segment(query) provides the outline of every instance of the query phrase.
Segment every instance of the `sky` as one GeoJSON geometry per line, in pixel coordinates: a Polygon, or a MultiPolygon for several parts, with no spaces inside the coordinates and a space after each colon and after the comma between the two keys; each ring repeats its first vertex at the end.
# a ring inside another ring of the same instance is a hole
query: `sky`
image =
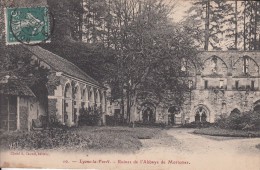
{"type": "Polygon", "coordinates": [[[185,11],[186,11],[191,7],[192,1],[193,0],[165,0],[170,2],[168,3],[176,3],[176,5],[174,9],[173,8],[173,12],[172,16],[171,16],[174,22],[178,22],[182,20],[185,16],[186,15],[185,11]]]}

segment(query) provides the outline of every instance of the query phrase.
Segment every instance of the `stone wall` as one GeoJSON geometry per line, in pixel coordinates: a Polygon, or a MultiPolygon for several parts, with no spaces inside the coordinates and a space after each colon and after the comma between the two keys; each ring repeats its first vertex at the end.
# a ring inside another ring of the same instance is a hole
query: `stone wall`
{"type": "Polygon", "coordinates": [[[104,115],[106,111],[106,105],[105,98],[106,98],[104,90],[80,80],[78,80],[62,74],[62,72],[55,72],[49,77],[50,79],[48,83],[49,99],[49,114],[56,115],[58,120],[62,123],[71,126],[77,124],[75,115],[78,117],[82,108],[86,109],[90,107],[93,108],[95,104],[98,108],[102,105],[102,111],[104,115]]]}
{"type": "Polygon", "coordinates": [[[195,116],[197,113],[205,111],[207,115],[207,121],[212,122],[222,114],[229,115],[232,110],[237,109],[242,112],[253,110],[255,105],[256,101],[260,100],[260,76],[259,72],[260,56],[260,52],[225,51],[216,52],[212,51],[213,52],[202,52],[198,55],[203,62],[202,67],[197,67],[198,69],[195,81],[193,84],[196,84],[195,89],[191,92],[190,96],[186,101],[182,113],[184,118],[183,122],[190,122],[195,121],[195,116]]]}

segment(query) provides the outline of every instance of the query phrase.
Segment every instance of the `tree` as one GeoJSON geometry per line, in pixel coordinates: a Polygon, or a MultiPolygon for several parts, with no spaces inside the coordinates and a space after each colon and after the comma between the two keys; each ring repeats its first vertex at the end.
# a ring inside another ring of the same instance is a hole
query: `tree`
{"type": "Polygon", "coordinates": [[[54,0],[47,0],[47,4],[49,5],[49,10],[50,8],[51,15],[54,19],[54,26],[52,36],[52,41],[66,41],[64,40],[73,41],[81,41],[82,35],[82,25],[84,9],[83,8],[82,0],[72,0],[74,1],[68,0],[62,0],[58,1],[54,0]]]}
{"type": "MultiPolygon", "coordinates": [[[[187,28],[175,26],[170,20],[169,16],[172,10],[173,6],[171,6],[163,0],[101,0],[96,1],[90,0],[83,0],[83,22],[82,37],[85,38],[87,43],[81,42],[75,42],[78,40],[72,36],[70,29],[65,35],[74,41],[67,42],[61,46],[58,42],[53,42],[42,46],[66,58],[76,64],[85,71],[96,78],[105,82],[111,86],[114,96],[110,99],[121,98],[122,108],[126,102],[126,109],[128,121],[130,121],[131,113],[134,113],[138,96],[142,94],[149,87],[144,84],[149,83],[151,88],[164,89],[159,91],[149,90],[154,95],[159,92],[160,99],[159,102],[166,102],[163,93],[167,94],[171,98],[175,97],[176,99],[183,95],[183,91],[177,88],[186,83],[181,80],[179,73],[181,57],[195,56],[195,50],[193,47],[193,42],[186,34],[187,28]],[[166,72],[165,67],[172,68],[171,63],[176,67],[171,71],[176,71],[174,81],[167,81],[171,78],[160,79],[166,72]],[[54,45],[58,48],[53,49],[54,45]],[[167,84],[172,83],[172,86],[167,84]]],[[[65,16],[68,20],[74,19],[79,20],[79,17],[67,13],[65,16]]],[[[70,9],[68,13],[71,13],[71,3],[68,2],[63,8],[70,9]]],[[[58,13],[61,12],[60,16],[63,17],[61,7],[59,10],[55,9],[58,13]]]]}
{"type": "MultiPolygon", "coordinates": [[[[163,83],[165,84],[169,82],[156,79],[163,73],[155,71],[156,66],[160,65],[164,68],[169,63],[173,64],[174,62],[164,62],[167,61],[175,61],[175,65],[176,67],[176,60],[180,60],[181,53],[186,57],[194,54],[192,50],[192,41],[188,41],[184,37],[188,38],[183,34],[180,35],[182,28],[174,28],[169,20],[168,16],[171,11],[164,2],[155,0],[151,1],[141,1],[133,0],[131,1],[118,1],[114,4],[114,15],[116,22],[114,26],[111,30],[112,34],[110,38],[110,44],[114,49],[116,54],[117,68],[114,73],[118,78],[122,90],[125,91],[125,97],[127,109],[127,113],[128,121],[130,121],[131,113],[134,113],[136,109],[136,103],[139,95],[143,96],[143,91],[147,91],[148,85],[150,80],[150,85],[159,85],[158,87],[150,86],[151,92],[153,95],[157,92],[162,92],[163,88],[160,91],[152,90],[164,86],[158,84],[163,83]],[[174,52],[177,48],[179,52],[174,52]],[[117,34],[113,34],[114,31],[117,34]]],[[[164,89],[165,91],[169,91],[172,89],[164,89]]],[[[175,83],[178,87],[180,84],[175,83]]],[[[177,75],[175,79],[179,79],[177,75]]],[[[160,66],[158,69],[162,69],[160,66]]]]}
{"type": "Polygon", "coordinates": [[[260,28],[259,19],[259,1],[231,1],[209,0],[201,0],[193,3],[193,5],[188,12],[192,14],[187,18],[186,23],[193,24],[197,30],[195,29],[192,31],[197,33],[199,30],[204,32],[204,40],[199,39],[199,43],[204,45],[204,49],[208,50],[210,45],[212,50],[217,50],[225,47],[220,45],[224,43],[229,50],[231,48],[236,49],[241,48],[240,42],[244,42],[243,43],[244,50],[257,50],[259,41],[257,37],[259,37],[260,28]],[[243,23],[243,29],[239,28],[243,23]],[[228,44],[227,42],[233,42],[228,44]],[[243,38],[243,41],[240,39],[243,38]]]}

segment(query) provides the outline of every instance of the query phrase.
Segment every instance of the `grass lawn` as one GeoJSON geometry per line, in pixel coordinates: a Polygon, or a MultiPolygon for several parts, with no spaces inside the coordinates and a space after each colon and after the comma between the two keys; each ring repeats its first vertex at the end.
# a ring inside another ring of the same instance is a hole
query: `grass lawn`
{"type": "Polygon", "coordinates": [[[2,149],[23,149],[27,150],[38,149],[50,149],[64,151],[87,151],[106,152],[110,152],[129,153],[139,150],[142,146],[140,139],[149,139],[154,138],[159,135],[161,135],[161,130],[158,128],[140,128],[118,127],[94,127],[87,126],[83,127],[66,130],[59,129],[51,130],[40,131],[24,132],[4,132],[0,134],[0,144],[2,149]]]}
{"type": "Polygon", "coordinates": [[[210,128],[204,128],[198,129],[193,132],[196,134],[200,134],[204,135],[217,136],[234,137],[260,137],[260,131],[248,131],[238,130],[224,129],[212,127],[208,127],[210,128]]]}

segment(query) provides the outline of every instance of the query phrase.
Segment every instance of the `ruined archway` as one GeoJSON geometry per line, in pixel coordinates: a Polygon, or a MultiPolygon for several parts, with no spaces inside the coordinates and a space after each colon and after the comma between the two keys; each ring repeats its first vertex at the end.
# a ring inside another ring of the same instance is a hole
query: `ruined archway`
{"type": "Polygon", "coordinates": [[[142,119],[143,123],[152,123],[156,121],[156,108],[154,104],[149,102],[146,102],[142,104],[141,107],[142,119]]]}
{"type": "Polygon", "coordinates": [[[219,57],[215,55],[214,55],[210,57],[205,60],[204,59],[203,66],[202,75],[213,75],[211,74],[216,75],[216,74],[219,75],[227,75],[228,69],[228,67],[224,60],[219,57]]]}
{"type": "Polygon", "coordinates": [[[256,112],[260,113],[260,100],[259,100],[255,102],[254,105],[253,110],[256,112]]]}
{"type": "Polygon", "coordinates": [[[210,122],[210,110],[204,105],[198,105],[196,108],[194,115],[195,119],[195,122],[210,122]]]}

